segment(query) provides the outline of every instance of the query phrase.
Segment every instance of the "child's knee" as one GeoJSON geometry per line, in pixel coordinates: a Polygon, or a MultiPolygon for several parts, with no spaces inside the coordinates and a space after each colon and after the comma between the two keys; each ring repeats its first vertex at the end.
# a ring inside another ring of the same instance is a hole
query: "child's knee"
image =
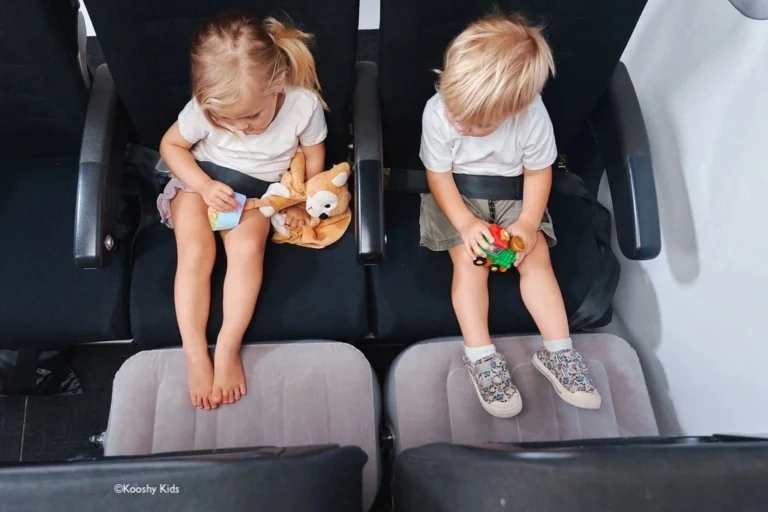
{"type": "Polygon", "coordinates": [[[215,261],[215,241],[212,236],[210,240],[189,240],[180,247],[178,253],[178,268],[196,272],[211,272],[215,261]]]}
{"type": "Polygon", "coordinates": [[[488,269],[485,267],[476,265],[473,260],[469,258],[466,254],[462,254],[463,257],[455,258],[453,260],[453,266],[454,276],[463,279],[474,279],[483,280],[488,278],[488,269]]]}
{"type": "Polygon", "coordinates": [[[234,260],[257,261],[262,259],[264,253],[266,241],[262,237],[256,236],[241,236],[237,237],[230,237],[226,242],[227,259],[234,260]]]}
{"type": "Polygon", "coordinates": [[[519,273],[523,275],[545,271],[550,271],[552,270],[548,247],[545,241],[539,240],[533,251],[525,256],[525,258],[518,268],[519,273]]]}

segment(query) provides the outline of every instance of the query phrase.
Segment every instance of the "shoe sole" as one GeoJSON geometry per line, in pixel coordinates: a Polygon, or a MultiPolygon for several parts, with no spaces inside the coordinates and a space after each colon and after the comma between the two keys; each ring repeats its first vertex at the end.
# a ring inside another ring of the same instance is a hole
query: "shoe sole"
{"type": "Polygon", "coordinates": [[[522,398],[518,390],[514,395],[512,401],[508,402],[513,409],[507,410],[496,410],[483,399],[476,382],[471,373],[470,372],[470,377],[479,400],[484,409],[490,414],[495,417],[504,419],[513,417],[519,414],[522,409],[522,398]]]}
{"type": "Polygon", "coordinates": [[[600,409],[602,400],[600,396],[589,398],[578,396],[566,390],[556,377],[543,365],[535,354],[532,360],[533,366],[544,376],[548,379],[559,396],[567,403],[578,408],[589,409],[600,409]]]}

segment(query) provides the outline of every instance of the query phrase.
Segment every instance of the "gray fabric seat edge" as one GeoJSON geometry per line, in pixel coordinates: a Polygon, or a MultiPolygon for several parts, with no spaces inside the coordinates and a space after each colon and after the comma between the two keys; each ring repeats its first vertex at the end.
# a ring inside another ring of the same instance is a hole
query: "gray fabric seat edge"
{"type": "Polygon", "coordinates": [[[238,402],[209,411],[191,407],[186,374],[186,363],[182,349],[157,349],[138,353],[125,362],[114,378],[112,401],[104,448],[105,455],[146,455],[156,453],[258,446],[295,446],[332,444],[358,446],[366,452],[368,459],[363,472],[363,499],[365,511],[373,504],[381,477],[378,433],[381,411],[381,401],[378,381],[370,365],[361,352],[350,344],[328,341],[306,341],[293,343],[247,345],[243,347],[242,356],[249,391],[238,402]]]}
{"type": "Polygon", "coordinates": [[[523,410],[516,418],[496,419],[482,409],[462,359],[461,338],[443,338],[424,341],[408,348],[392,363],[385,385],[385,408],[388,422],[393,430],[396,452],[431,443],[449,443],[478,445],[490,442],[519,442],[658,435],[658,430],[642,370],[636,353],[625,340],[610,334],[580,334],[574,336],[574,346],[581,352],[591,371],[591,375],[603,398],[602,408],[595,411],[581,410],[567,404],[560,399],[550,384],[531,364],[531,358],[541,345],[540,336],[514,336],[493,338],[495,345],[507,360],[513,381],[520,391],[523,401],[523,410]]]}

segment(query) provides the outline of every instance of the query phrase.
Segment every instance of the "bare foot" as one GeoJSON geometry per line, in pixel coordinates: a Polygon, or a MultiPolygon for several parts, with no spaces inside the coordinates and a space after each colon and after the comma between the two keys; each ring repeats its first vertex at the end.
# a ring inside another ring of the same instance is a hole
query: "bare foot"
{"type": "Polygon", "coordinates": [[[246,386],[244,374],[240,357],[240,345],[234,347],[228,343],[217,343],[215,351],[214,362],[214,375],[211,399],[211,403],[217,403],[230,404],[240,399],[246,392],[246,386]]]}
{"type": "Polygon", "coordinates": [[[207,350],[186,354],[190,395],[192,403],[195,407],[208,410],[217,408],[217,403],[212,403],[209,399],[213,385],[214,377],[213,366],[207,350]]]}

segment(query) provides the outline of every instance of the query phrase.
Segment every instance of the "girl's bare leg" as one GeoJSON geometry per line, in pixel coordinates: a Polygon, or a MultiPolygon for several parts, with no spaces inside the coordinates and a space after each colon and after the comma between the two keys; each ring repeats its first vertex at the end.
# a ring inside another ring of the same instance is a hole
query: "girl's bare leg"
{"type": "Polygon", "coordinates": [[[239,225],[230,231],[222,233],[227,257],[227,270],[224,284],[223,323],[216,345],[214,361],[214,379],[211,399],[212,403],[233,403],[246,393],[246,383],[239,354],[244,333],[251,321],[262,282],[264,253],[271,223],[257,210],[245,211],[239,225]]]}
{"type": "Polygon", "coordinates": [[[202,198],[196,193],[179,191],[171,203],[171,213],[177,245],[177,269],[175,278],[174,295],[176,314],[187,362],[190,393],[192,404],[199,408],[211,409],[217,406],[209,400],[213,384],[213,367],[208,351],[208,342],[206,338],[206,330],[210,305],[210,279],[215,259],[216,249],[214,235],[210,227],[207,215],[207,207],[202,198]]]}

